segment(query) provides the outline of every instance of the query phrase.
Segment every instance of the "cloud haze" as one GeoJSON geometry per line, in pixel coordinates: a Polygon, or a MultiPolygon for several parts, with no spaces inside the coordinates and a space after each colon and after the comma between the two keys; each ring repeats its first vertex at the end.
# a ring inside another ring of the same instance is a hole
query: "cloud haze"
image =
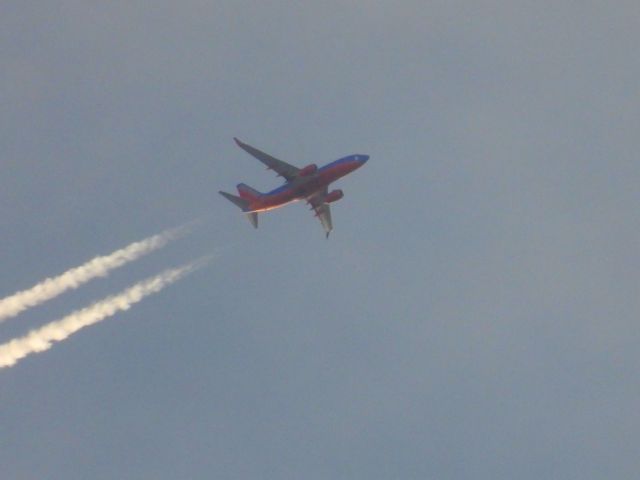
{"type": "MultiPolygon", "coordinates": [[[[161,297],[130,313],[136,322],[104,322],[99,329],[118,335],[86,335],[38,358],[1,370],[0,423],[11,436],[0,450],[0,478],[174,478],[563,479],[635,478],[640,470],[640,349],[640,214],[639,2],[509,2],[502,0],[259,2],[248,0],[121,2],[62,0],[55,2],[4,2],[0,19],[2,124],[0,130],[1,293],[7,294],[84,259],[207,212],[213,221],[180,244],[195,252],[209,251],[211,245],[231,247],[194,287],[161,297]],[[335,230],[327,243],[317,220],[300,204],[263,215],[257,231],[218,193],[243,181],[262,191],[277,187],[280,180],[233,144],[234,135],[293,165],[322,164],[358,151],[372,156],[366,166],[336,184],[346,195],[332,210],[335,230]],[[49,361],[55,357],[59,375],[53,379],[49,361]]],[[[63,314],[106,294],[93,294],[76,306],[80,291],[56,301],[63,314]]],[[[147,262],[135,262],[123,273],[127,286],[148,275],[147,262]]],[[[161,252],[176,266],[183,260],[169,247],[161,252]]],[[[16,335],[7,321],[1,342],[16,335]]]]}

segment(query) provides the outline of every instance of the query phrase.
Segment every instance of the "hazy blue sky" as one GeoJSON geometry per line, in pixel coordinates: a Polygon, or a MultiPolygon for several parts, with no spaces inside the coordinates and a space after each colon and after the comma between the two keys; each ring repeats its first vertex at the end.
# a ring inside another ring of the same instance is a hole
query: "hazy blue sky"
{"type": "Polygon", "coordinates": [[[126,311],[0,372],[0,477],[10,479],[274,478],[349,479],[576,479],[635,478],[640,470],[640,254],[640,161],[640,6],[639,2],[367,1],[291,2],[273,1],[4,2],[0,9],[0,158],[1,297],[143,238],[200,217],[206,221],[191,236],[0,325],[1,343],[154,274],[215,251],[213,264],[126,311]],[[233,144],[233,135],[296,165],[322,164],[352,153],[370,154],[368,165],[338,183],[346,196],[333,207],[334,232],[328,242],[319,223],[299,204],[263,216],[257,231],[217,191],[243,181],[263,191],[280,181],[233,144]]]}

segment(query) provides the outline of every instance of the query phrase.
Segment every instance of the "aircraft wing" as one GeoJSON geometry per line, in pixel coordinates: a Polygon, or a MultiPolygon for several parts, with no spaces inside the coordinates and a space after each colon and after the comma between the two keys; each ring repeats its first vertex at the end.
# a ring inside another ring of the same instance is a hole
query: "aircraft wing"
{"type": "Polygon", "coordinates": [[[284,177],[286,181],[290,181],[297,176],[300,169],[281,160],[275,158],[249,145],[242,142],[238,139],[234,137],[234,140],[238,146],[267,166],[267,168],[275,171],[278,175],[284,177]]]}
{"type": "Polygon", "coordinates": [[[310,205],[315,212],[315,216],[318,217],[326,233],[327,239],[332,229],[332,221],[330,208],[329,204],[324,202],[324,200],[328,193],[328,188],[326,188],[322,191],[315,194],[307,199],[308,204],[310,205]]]}

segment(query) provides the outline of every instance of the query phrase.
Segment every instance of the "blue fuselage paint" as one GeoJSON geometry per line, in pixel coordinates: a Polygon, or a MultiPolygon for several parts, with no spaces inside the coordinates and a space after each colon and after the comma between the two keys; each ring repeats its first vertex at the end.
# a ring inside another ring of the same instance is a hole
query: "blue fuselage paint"
{"type": "Polygon", "coordinates": [[[314,174],[303,177],[299,177],[267,193],[261,194],[248,200],[250,201],[247,211],[254,212],[262,212],[275,209],[296,201],[305,200],[328,187],[331,183],[344,176],[352,172],[366,163],[370,156],[357,154],[345,157],[328,164],[318,169],[314,174]]]}

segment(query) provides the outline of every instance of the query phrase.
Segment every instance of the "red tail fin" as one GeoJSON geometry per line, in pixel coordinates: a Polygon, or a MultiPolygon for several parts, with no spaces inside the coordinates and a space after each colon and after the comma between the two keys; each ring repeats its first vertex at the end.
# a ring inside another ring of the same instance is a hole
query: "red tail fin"
{"type": "Polygon", "coordinates": [[[256,199],[261,196],[261,193],[257,191],[251,187],[243,183],[237,184],[237,189],[241,198],[251,201],[256,199]]]}

